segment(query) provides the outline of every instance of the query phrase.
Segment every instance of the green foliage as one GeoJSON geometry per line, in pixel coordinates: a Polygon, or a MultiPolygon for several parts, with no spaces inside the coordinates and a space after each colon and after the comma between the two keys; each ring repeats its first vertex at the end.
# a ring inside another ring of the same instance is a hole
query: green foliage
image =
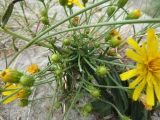
{"type": "MultiPolygon", "coordinates": [[[[145,110],[144,106],[140,101],[134,102],[131,100],[133,91],[128,88],[128,82],[121,80],[119,76],[120,73],[134,67],[123,59],[124,53],[123,53],[126,48],[124,37],[122,36],[120,31],[128,31],[122,26],[130,24],[134,29],[135,34],[133,36],[137,37],[144,36],[144,32],[148,26],[153,26],[160,21],[159,19],[135,20],[125,20],[124,18],[128,15],[124,7],[127,4],[128,0],[120,0],[116,1],[104,0],[93,2],[93,4],[86,4],[89,0],[81,0],[86,7],[76,12],[72,7],[78,5],[74,3],[68,8],[66,8],[68,0],[59,0],[59,2],[62,6],[66,15],[62,15],[62,11],[58,11],[54,16],[50,8],[54,6],[51,1],[39,0],[43,5],[38,14],[36,13],[35,15],[37,19],[30,20],[25,14],[25,9],[22,8],[23,12],[24,20],[21,27],[25,32],[26,29],[26,34],[22,35],[6,27],[12,13],[15,1],[10,4],[3,17],[0,31],[2,31],[10,35],[18,40],[23,40],[28,42],[28,43],[18,48],[16,53],[9,63],[6,62],[6,66],[10,66],[15,60],[19,54],[33,45],[40,46],[47,49],[49,51],[48,58],[48,62],[44,68],[37,73],[30,75],[23,74],[18,82],[27,92],[20,100],[20,106],[25,107],[32,101],[29,97],[34,89],[41,85],[46,84],[51,88],[53,96],[45,97],[50,99],[53,103],[50,107],[49,118],[52,116],[53,109],[61,109],[62,105],[65,111],[63,116],[63,120],[67,120],[70,113],[71,109],[77,110],[83,117],[93,113],[98,113],[102,118],[112,114],[115,118],[123,120],[147,120],[150,116],[150,111],[145,110]],[[147,24],[147,27],[138,32],[137,33],[133,24],[147,24]],[[56,20],[56,14],[64,16],[61,19],[56,20]],[[101,13],[100,17],[95,19],[95,15],[101,13]],[[34,29],[30,26],[37,26],[34,29]],[[51,86],[53,82],[55,86],[51,86]],[[122,19],[121,16],[125,16],[122,19]]],[[[13,90],[13,95],[7,96],[9,97],[15,95],[18,91],[13,90]]],[[[0,102],[1,104],[8,98],[3,98],[0,102]]],[[[4,88],[0,91],[1,92],[7,90],[4,88]]],[[[18,74],[14,74],[14,78],[18,74]]],[[[6,84],[7,80],[3,82],[6,84]]]]}

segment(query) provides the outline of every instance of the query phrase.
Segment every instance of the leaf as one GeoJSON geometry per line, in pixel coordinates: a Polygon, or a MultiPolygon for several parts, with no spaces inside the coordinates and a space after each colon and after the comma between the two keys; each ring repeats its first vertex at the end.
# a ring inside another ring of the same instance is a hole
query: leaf
{"type": "Polygon", "coordinates": [[[112,114],[111,110],[112,108],[110,105],[103,102],[99,100],[96,100],[91,103],[93,107],[93,111],[100,113],[102,116],[106,116],[112,114]]]}
{"type": "Polygon", "coordinates": [[[145,110],[144,105],[143,107],[142,103],[138,102],[132,102],[131,109],[132,107],[131,112],[131,118],[134,120],[147,120],[151,119],[149,118],[150,116],[149,115],[149,111],[145,110]]]}
{"type": "Polygon", "coordinates": [[[24,0],[15,0],[11,3],[10,3],[6,11],[5,10],[5,14],[3,15],[1,23],[2,23],[2,27],[4,27],[7,23],[13,11],[14,5],[16,2],[22,1],[24,0]]]}
{"type": "Polygon", "coordinates": [[[14,5],[12,2],[8,7],[5,13],[2,18],[2,27],[4,27],[7,23],[12,13],[14,5]]]}

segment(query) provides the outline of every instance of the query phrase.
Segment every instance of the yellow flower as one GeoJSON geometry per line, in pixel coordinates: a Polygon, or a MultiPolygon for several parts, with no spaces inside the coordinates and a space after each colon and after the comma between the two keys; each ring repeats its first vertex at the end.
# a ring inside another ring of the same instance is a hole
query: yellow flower
{"type": "Polygon", "coordinates": [[[119,32],[115,29],[113,29],[112,31],[111,29],[110,35],[113,36],[120,36],[119,32]]]}
{"type": "Polygon", "coordinates": [[[133,9],[133,15],[136,17],[134,18],[139,18],[141,15],[141,11],[139,9],[135,9],[134,11],[133,9]]]}
{"type": "Polygon", "coordinates": [[[39,68],[37,64],[33,64],[31,65],[27,68],[27,72],[31,74],[35,74],[35,73],[39,72],[39,68]]]}
{"type": "Polygon", "coordinates": [[[144,42],[141,47],[140,47],[136,41],[131,38],[130,38],[127,40],[128,44],[135,50],[128,49],[126,52],[126,56],[137,62],[137,67],[134,69],[133,69],[121,74],[120,77],[122,81],[124,81],[136,76],[136,79],[129,84],[129,88],[135,88],[134,92],[133,93],[133,97],[132,97],[134,101],[138,100],[139,96],[140,96],[141,92],[146,92],[146,104],[150,106],[154,106],[155,104],[154,91],[159,103],[160,101],[160,93],[159,95],[160,87],[160,52],[158,48],[158,38],[155,33],[155,30],[150,28],[150,29],[147,30],[147,42],[144,42]]]}
{"type": "MultiPolygon", "coordinates": [[[[31,94],[31,90],[28,88],[24,88],[17,93],[7,99],[3,102],[3,104],[7,104],[19,98],[25,98],[27,97],[31,94]]],[[[6,91],[4,92],[2,92],[3,97],[4,96],[8,96],[12,94],[18,89],[22,87],[20,84],[15,84],[7,83],[4,88],[6,91]]]]}
{"type": "Polygon", "coordinates": [[[20,78],[23,74],[20,72],[14,69],[9,68],[7,69],[6,69],[1,72],[0,73],[0,79],[1,77],[4,82],[14,83],[18,83],[20,79],[20,78]]]}
{"type": "Polygon", "coordinates": [[[84,8],[84,6],[78,1],[80,0],[68,0],[68,4],[69,6],[75,4],[75,5],[81,7],[79,8],[84,8]]]}

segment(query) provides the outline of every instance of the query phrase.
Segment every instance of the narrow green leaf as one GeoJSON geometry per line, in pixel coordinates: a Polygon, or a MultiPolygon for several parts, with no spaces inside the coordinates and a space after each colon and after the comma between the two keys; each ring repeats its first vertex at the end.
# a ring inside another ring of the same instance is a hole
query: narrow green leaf
{"type": "Polygon", "coordinates": [[[13,11],[14,5],[16,2],[22,1],[24,0],[15,0],[11,3],[10,3],[2,18],[1,24],[3,28],[5,25],[6,25],[13,11]]]}

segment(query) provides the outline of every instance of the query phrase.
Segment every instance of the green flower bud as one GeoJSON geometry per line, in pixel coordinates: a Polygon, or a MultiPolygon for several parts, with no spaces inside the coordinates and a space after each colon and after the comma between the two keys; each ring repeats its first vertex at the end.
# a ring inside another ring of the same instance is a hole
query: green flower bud
{"type": "Polygon", "coordinates": [[[117,7],[111,6],[109,6],[107,10],[107,14],[109,17],[115,12],[116,8],[117,7]]]}
{"type": "Polygon", "coordinates": [[[20,108],[21,107],[24,107],[28,105],[29,103],[28,99],[21,99],[19,103],[20,108]]]}
{"type": "Polygon", "coordinates": [[[91,95],[93,98],[97,98],[100,97],[101,94],[99,89],[96,88],[92,86],[87,86],[88,91],[91,95]]]}
{"type": "Polygon", "coordinates": [[[49,22],[48,17],[42,16],[40,19],[41,22],[45,25],[49,25],[49,22]]]}
{"type": "Polygon", "coordinates": [[[54,106],[57,110],[58,109],[61,107],[61,103],[57,101],[58,102],[55,102],[54,106]]]}
{"type": "Polygon", "coordinates": [[[122,41],[122,38],[121,37],[117,35],[117,36],[112,37],[110,41],[109,39],[109,43],[112,47],[116,47],[120,45],[122,41]]]}
{"type": "Polygon", "coordinates": [[[101,94],[99,89],[95,89],[90,93],[93,98],[97,98],[100,97],[101,94]]]}
{"type": "Polygon", "coordinates": [[[48,17],[48,11],[45,9],[40,12],[41,17],[48,17]]]}
{"type": "Polygon", "coordinates": [[[118,8],[123,8],[125,6],[128,1],[129,0],[119,0],[117,4],[118,8]]]}
{"type": "Polygon", "coordinates": [[[86,117],[90,114],[88,112],[81,110],[81,114],[85,117],[86,117]]]}
{"type": "Polygon", "coordinates": [[[100,44],[97,40],[94,44],[94,45],[95,48],[99,48],[100,46],[100,44]]]}
{"type": "Polygon", "coordinates": [[[141,15],[141,11],[137,9],[135,10],[134,10],[127,15],[126,19],[138,19],[141,15]]]}
{"type": "Polygon", "coordinates": [[[60,69],[56,69],[54,72],[56,76],[58,76],[62,75],[63,71],[60,69]]]}
{"type": "Polygon", "coordinates": [[[63,45],[66,46],[72,45],[71,44],[71,40],[69,39],[64,39],[63,41],[63,45]]]}
{"type": "Polygon", "coordinates": [[[51,60],[56,63],[60,62],[60,55],[55,53],[55,55],[54,53],[51,57],[51,60]]]}
{"type": "Polygon", "coordinates": [[[86,112],[90,113],[91,112],[93,108],[91,104],[92,103],[88,103],[84,105],[82,109],[86,112]]]}
{"type": "Polygon", "coordinates": [[[98,68],[97,66],[96,72],[98,76],[103,77],[108,73],[108,69],[104,66],[99,66],[98,68]]]}
{"type": "Polygon", "coordinates": [[[23,75],[20,79],[20,84],[26,87],[30,87],[33,86],[33,85],[35,81],[34,77],[27,75],[23,75]]]}
{"type": "Polygon", "coordinates": [[[59,2],[62,6],[66,6],[68,2],[68,0],[59,0],[59,2]]]}
{"type": "Polygon", "coordinates": [[[18,83],[20,79],[20,78],[23,74],[20,72],[14,69],[11,69],[10,68],[3,70],[0,74],[0,76],[4,82],[14,83],[18,83]]]}

